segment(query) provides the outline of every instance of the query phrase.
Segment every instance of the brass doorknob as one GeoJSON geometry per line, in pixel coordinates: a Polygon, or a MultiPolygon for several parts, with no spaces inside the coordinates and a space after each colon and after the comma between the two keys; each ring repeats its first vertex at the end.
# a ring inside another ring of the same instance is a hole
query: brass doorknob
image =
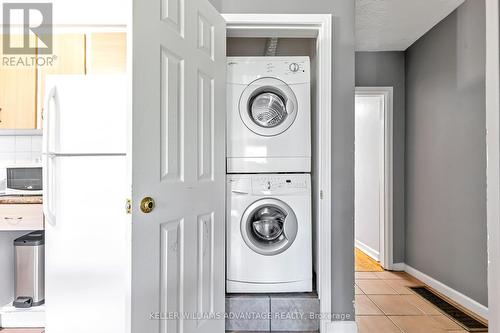
{"type": "Polygon", "coordinates": [[[153,210],[155,206],[155,202],[153,198],[149,197],[146,197],[141,200],[140,208],[143,213],[149,213],[153,210]]]}

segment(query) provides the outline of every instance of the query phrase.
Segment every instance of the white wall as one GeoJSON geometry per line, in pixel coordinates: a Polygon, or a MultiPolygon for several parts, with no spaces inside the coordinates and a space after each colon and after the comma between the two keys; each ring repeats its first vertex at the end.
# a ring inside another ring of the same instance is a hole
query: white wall
{"type": "Polygon", "coordinates": [[[375,259],[379,261],[380,247],[380,203],[382,199],[380,196],[381,177],[380,177],[382,169],[381,160],[383,157],[383,141],[381,137],[383,133],[383,98],[376,96],[356,96],[355,105],[355,232],[356,246],[375,259]]]}

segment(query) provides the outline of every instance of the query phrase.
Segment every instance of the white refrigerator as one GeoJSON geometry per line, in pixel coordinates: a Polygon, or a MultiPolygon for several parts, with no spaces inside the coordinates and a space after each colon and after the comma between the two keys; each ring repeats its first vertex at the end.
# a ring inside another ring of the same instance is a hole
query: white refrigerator
{"type": "Polygon", "coordinates": [[[46,333],[115,333],[125,333],[129,326],[130,272],[130,216],[125,212],[126,200],[130,192],[130,182],[127,176],[127,86],[125,76],[96,76],[67,75],[48,77],[46,83],[46,96],[43,126],[43,202],[45,218],[45,257],[46,333]]]}

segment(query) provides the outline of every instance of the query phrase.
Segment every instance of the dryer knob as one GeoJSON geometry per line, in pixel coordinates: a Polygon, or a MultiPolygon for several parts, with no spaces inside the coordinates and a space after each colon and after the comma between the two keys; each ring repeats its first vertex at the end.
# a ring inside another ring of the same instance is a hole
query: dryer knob
{"type": "Polygon", "coordinates": [[[300,67],[298,63],[291,63],[289,66],[290,71],[295,72],[299,71],[300,67]]]}

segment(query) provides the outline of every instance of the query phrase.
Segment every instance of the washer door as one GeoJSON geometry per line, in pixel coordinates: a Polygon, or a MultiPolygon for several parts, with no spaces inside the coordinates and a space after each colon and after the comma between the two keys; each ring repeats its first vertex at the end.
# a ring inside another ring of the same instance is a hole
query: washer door
{"type": "Polygon", "coordinates": [[[282,253],[292,245],[297,235],[298,225],[296,216],[290,206],[278,199],[266,198],[255,202],[247,208],[241,219],[241,231],[242,237],[246,244],[254,251],[263,255],[276,255],[282,253]]]}
{"type": "Polygon", "coordinates": [[[240,117],[246,126],[253,132],[259,135],[266,136],[273,136],[281,134],[285,131],[292,125],[296,118],[298,109],[296,97],[291,88],[284,82],[278,79],[265,77],[255,80],[247,86],[240,97],[239,106],[240,117]]]}

